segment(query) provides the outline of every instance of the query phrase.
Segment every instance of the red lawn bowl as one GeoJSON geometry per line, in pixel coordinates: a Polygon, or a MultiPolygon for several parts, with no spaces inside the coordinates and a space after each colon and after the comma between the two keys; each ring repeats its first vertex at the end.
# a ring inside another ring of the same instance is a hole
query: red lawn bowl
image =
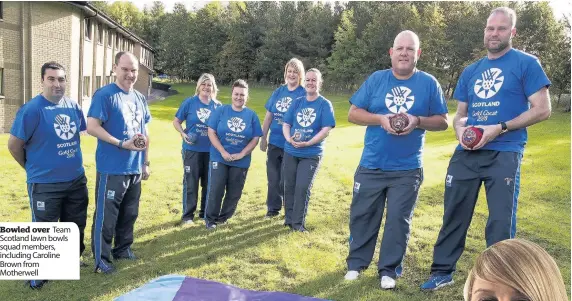
{"type": "Polygon", "coordinates": [[[482,137],[483,133],[483,129],[475,127],[468,127],[463,133],[462,138],[463,144],[468,147],[472,149],[474,147],[479,143],[482,137]]]}

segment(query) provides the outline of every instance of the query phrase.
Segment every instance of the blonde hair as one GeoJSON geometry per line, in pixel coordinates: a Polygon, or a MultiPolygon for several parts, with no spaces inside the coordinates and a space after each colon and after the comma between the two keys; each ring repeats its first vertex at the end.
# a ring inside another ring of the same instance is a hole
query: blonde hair
{"type": "Polygon", "coordinates": [[[197,81],[197,84],[195,92],[195,96],[199,94],[200,85],[206,81],[208,80],[211,81],[212,87],[212,91],[210,97],[211,99],[216,100],[217,92],[218,94],[218,89],[213,75],[208,73],[203,73],[199,78],[197,81]]]}
{"type": "Polygon", "coordinates": [[[488,248],[481,254],[477,258],[474,266],[469,273],[464,290],[464,297],[466,301],[471,301],[473,285],[477,277],[486,281],[498,283],[508,286],[524,295],[532,301],[564,301],[568,300],[565,286],[561,274],[555,261],[546,251],[536,244],[526,240],[520,239],[509,239],[497,243],[488,248]]]}
{"type": "Polygon", "coordinates": [[[489,18],[493,15],[497,13],[501,13],[508,17],[511,23],[511,29],[515,27],[517,19],[516,13],[513,9],[506,7],[499,7],[492,10],[489,16],[489,18]]]}
{"type": "Polygon", "coordinates": [[[308,73],[312,72],[316,73],[317,77],[317,89],[319,92],[323,83],[323,79],[322,74],[317,68],[311,68],[305,73],[308,73]]]}
{"type": "Polygon", "coordinates": [[[300,60],[296,58],[291,58],[286,64],[284,68],[284,80],[286,84],[287,82],[287,71],[288,67],[291,67],[297,71],[299,78],[298,83],[300,86],[304,86],[305,78],[305,71],[303,64],[300,60]]]}

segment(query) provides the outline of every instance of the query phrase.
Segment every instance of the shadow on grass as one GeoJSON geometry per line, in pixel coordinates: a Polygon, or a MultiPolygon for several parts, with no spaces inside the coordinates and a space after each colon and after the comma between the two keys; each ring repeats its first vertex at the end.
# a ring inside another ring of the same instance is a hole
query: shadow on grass
{"type": "MultiPolygon", "coordinates": [[[[40,292],[30,290],[18,281],[11,285],[16,300],[90,300],[96,297],[116,292],[123,293],[139,286],[152,279],[166,274],[177,273],[183,269],[196,268],[216,262],[218,258],[238,253],[248,248],[252,248],[273,238],[278,235],[288,233],[287,229],[280,226],[258,218],[245,220],[230,220],[229,224],[223,225],[213,232],[207,231],[201,222],[189,227],[182,226],[167,234],[161,235],[147,241],[134,243],[133,249],[139,259],[135,261],[119,261],[113,262],[118,271],[111,275],[93,274],[93,262],[89,263],[89,267],[82,269],[81,280],[77,282],[61,281],[54,281],[45,286],[40,292]],[[83,288],[88,293],[76,298],[70,296],[70,291],[83,288]]],[[[142,235],[141,231],[148,234],[175,224],[175,222],[169,222],[139,230],[135,232],[136,237],[142,235]]],[[[199,278],[201,275],[192,275],[199,278]]]]}

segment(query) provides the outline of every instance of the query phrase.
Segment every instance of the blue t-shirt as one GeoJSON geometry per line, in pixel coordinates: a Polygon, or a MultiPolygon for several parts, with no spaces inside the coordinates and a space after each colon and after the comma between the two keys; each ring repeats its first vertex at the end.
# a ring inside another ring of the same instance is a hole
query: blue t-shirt
{"type": "MultiPolygon", "coordinates": [[[[88,112],[88,116],[101,120],[103,128],[111,135],[120,140],[127,140],[138,133],[146,135],[145,126],[151,119],[151,117],[145,97],[140,93],[134,89],[129,92],[125,92],[114,83],[105,86],[99,89],[94,93],[91,105],[88,112]]],[[[134,174],[141,174],[144,157],[144,151],[132,151],[125,149],[121,149],[114,145],[98,139],[98,143],[96,151],[96,170],[101,173],[117,175],[134,174]]]]}
{"type": "MultiPolygon", "coordinates": [[[[240,153],[250,142],[253,138],[262,136],[262,130],[259,119],[254,111],[245,107],[242,111],[238,112],[233,110],[232,105],[223,105],[212,113],[208,121],[208,127],[216,131],[217,136],[225,150],[230,154],[240,153]]],[[[251,161],[251,153],[240,160],[231,162],[225,161],[220,152],[215,147],[211,145],[210,152],[210,161],[224,163],[225,165],[243,168],[249,168],[251,161]]]]}
{"type": "MultiPolygon", "coordinates": [[[[290,135],[295,137],[299,142],[306,142],[310,140],[320,132],[325,127],[335,128],[335,122],[333,106],[330,101],[322,96],[320,96],[313,101],[308,101],[305,95],[294,100],[284,117],[284,123],[291,125],[290,131],[290,135]]],[[[325,138],[322,141],[309,147],[297,148],[293,147],[289,142],[285,142],[285,146],[284,151],[295,157],[309,158],[321,155],[323,154],[325,138]]]]}
{"type": "Polygon", "coordinates": [[[210,152],[210,141],[208,137],[208,129],[207,122],[212,112],[222,105],[221,103],[215,100],[210,100],[208,105],[206,105],[200,101],[199,97],[195,95],[184,100],[177,112],[175,116],[180,120],[185,122],[185,127],[184,131],[187,135],[196,137],[196,141],[192,144],[187,143],[183,140],[183,149],[198,152],[210,152]]]}
{"type": "Polygon", "coordinates": [[[294,90],[290,92],[287,85],[283,85],[276,89],[266,103],[265,109],[272,114],[272,119],[270,127],[270,132],[268,142],[271,144],[283,149],[286,141],[283,134],[282,127],[284,116],[294,99],[304,96],[306,92],[302,86],[299,86],[294,90]]]}
{"type": "MultiPolygon", "coordinates": [[[[511,49],[499,59],[491,60],[485,57],[465,68],[460,77],[453,97],[459,101],[468,103],[468,118],[467,125],[494,125],[501,121],[505,122],[515,118],[529,109],[528,97],[532,95],[544,87],[549,87],[551,84],[537,58],[529,54],[515,49],[511,49]]],[[[481,148],[481,149],[516,152],[522,153],[527,140],[527,128],[523,128],[501,134],[481,148]]],[[[462,150],[460,145],[456,149],[462,150]]]]}
{"type": "MultiPolygon", "coordinates": [[[[402,112],[417,116],[428,117],[434,115],[446,114],[448,111],[440,84],[433,76],[417,69],[408,80],[399,80],[393,74],[391,68],[374,72],[362,85],[350,99],[350,103],[371,113],[378,114],[394,114],[402,112]]],[[[364,148],[361,159],[360,165],[366,168],[390,171],[409,170],[422,167],[422,154],[425,137],[425,130],[417,128],[407,135],[399,136],[390,134],[380,125],[371,125],[367,127],[364,142],[364,148]]]]}
{"type": "Polygon", "coordinates": [[[26,160],[25,167],[27,175],[27,183],[55,183],[72,181],[84,173],[82,154],[80,146],[80,132],[86,130],[86,122],[78,103],[64,96],[57,105],[49,101],[40,94],[35,97],[21,107],[17,112],[10,134],[24,141],[26,160]]]}

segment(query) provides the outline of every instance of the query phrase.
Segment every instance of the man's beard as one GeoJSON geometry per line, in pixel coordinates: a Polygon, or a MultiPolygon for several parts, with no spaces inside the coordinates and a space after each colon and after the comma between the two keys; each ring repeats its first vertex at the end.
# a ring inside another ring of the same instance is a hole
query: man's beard
{"type": "Polygon", "coordinates": [[[498,53],[503,51],[510,46],[511,42],[510,40],[506,41],[499,41],[499,42],[498,46],[494,47],[489,47],[486,45],[485,45],[488,51],[492,53],[498,53]]]}

